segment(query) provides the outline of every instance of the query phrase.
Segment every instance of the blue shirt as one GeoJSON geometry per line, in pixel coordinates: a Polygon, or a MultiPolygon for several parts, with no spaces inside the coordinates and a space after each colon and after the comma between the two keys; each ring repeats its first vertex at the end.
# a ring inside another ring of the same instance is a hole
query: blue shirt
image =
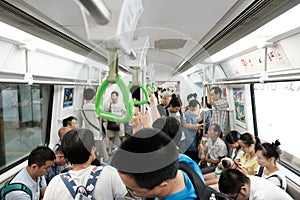
{"type": "MultiPolygon", "coordinates": [[[[185,184],[185,188],[177,193],[171,194],[165,197],[164,200],[195,200],[197,199],[197,195],[191,181],[186,173],[182,171],[184,176],[185,184]]],[[[187,164],[191,166],[198,174],[203,181],[204,181],[203,175],[198,166],[192,159],[185,155],[181,154],[179,156],[179,162],[182,162],[187,164]]],[[[157,198],[155,199],[157,200],[157,198]]]]}
{"type": "MultiPolygon", "coordinates": [[[[184,135],[185,133],[185,138],[180,144],[180,146],[183,151],[187,150],[192,151],[197,151],[197,145],[198,139],[197,134],[197,130],[194,130],[183,127],[184,135]]],[[[196,125],[197,123],[196,115],[191,113],[188,111],[187,110],[184,114],[186,122],[189,123],[196,125]]]]}

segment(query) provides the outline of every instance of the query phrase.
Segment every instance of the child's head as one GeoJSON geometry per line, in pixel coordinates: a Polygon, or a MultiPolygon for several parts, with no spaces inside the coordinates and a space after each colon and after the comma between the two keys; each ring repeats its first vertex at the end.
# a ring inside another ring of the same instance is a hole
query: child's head
{"type": "Polygon", "coordinates": [[[224,158],[220,160],[222,161],[218,164],[219,169],[220,168],[225,169],[230,168],[233,164],[234,163],[232,159],[227,157],[224,158]]]}

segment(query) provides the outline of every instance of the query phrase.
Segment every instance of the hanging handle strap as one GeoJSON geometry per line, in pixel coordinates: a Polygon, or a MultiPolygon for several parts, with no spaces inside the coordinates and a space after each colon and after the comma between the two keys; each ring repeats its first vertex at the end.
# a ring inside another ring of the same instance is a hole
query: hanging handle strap
{"type": "Polygon", "coordinates": [[[114,114],[110,112],[105,111],[103,107],[103,97],[106,90],[109,85],[109,83],[107,80],[103,81],[103,82],[97,91],[95,102],[95,106],[97,114],[102,118],[112,121],[123,123],[127,123],[128,122],[132,119],[134,112],[134,104],[132,98],[128,89],[125,84],[120,77],[121,76],[117,76],[115,82],[119,87],[123,95],[123,101],[125,105],[126,110],[126,114],[123,116],[114,114]]]}
{"type": "MultiPolygon", "coordinates": [[[[133,104],[136,105],[141,105],[145,104],[149,101],[149,97],[147,89],[140,83],[139,82],[137,86],[142,90],[142,91],[144,95],[145,99],[140,101],[133,101],[133,104]]],[[[128,88],[129,91],[133,85],[132,83],[129,83],[128,88]]]]}

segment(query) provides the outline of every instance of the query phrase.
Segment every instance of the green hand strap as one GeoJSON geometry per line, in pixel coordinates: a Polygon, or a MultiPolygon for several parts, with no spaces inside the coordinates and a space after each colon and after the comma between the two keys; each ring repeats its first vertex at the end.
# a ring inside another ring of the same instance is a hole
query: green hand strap
{"type": "MultiPolygon", "coordinates": [[[[142,89],[145,99],[141,101],[133,101],[133,104],[136,105],[140,105],[145,104],[149,101],[149,97],[147,89],[140,83],[139,82],[137,86],[142,89]]],[[[133,85],[131,82],[130,82],[128,86],[128,90],[130,90],[133,85]]]]}
{"type": "Polygon", "coordinates": [[[115,81],[115,82],[119,87],[123,95],[123,101],[125,105],[126,110],[126,114],[123,116],[117,115],[110,112],[106,112],[103,107],[103,99],[105,91],[109,85],[109,83],[107,79],[103,82],[99,88],[98,88],[95,100],[95,106],[96,112],[100,117],[108,120],[122,123],[126,123],[130,121],[132,119],[134,112],[134,106],[132,98],[130,93],[128,89],[122,80],[119,75],[117,75],[115,81]]]}

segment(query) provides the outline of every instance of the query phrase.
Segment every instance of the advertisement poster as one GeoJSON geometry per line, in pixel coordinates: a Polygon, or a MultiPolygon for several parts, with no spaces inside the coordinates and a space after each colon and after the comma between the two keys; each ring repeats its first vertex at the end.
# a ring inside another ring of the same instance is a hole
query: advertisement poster
{"type": "Polygon", "coordinates": [[[68,107],[73,106],[73,102],[74,88],[64,88],[64,95],[63,104],[63,108],[64,108],[68,107]]]}
{"type": "Polygon", "coordinates": [[[244,109],[244,97],[243,88],[233,88],[234,97],[235,109],[235,116],[236,122],[237,124],[243,126],[241,127],[246,127],[246,123],[244,109]]]}

